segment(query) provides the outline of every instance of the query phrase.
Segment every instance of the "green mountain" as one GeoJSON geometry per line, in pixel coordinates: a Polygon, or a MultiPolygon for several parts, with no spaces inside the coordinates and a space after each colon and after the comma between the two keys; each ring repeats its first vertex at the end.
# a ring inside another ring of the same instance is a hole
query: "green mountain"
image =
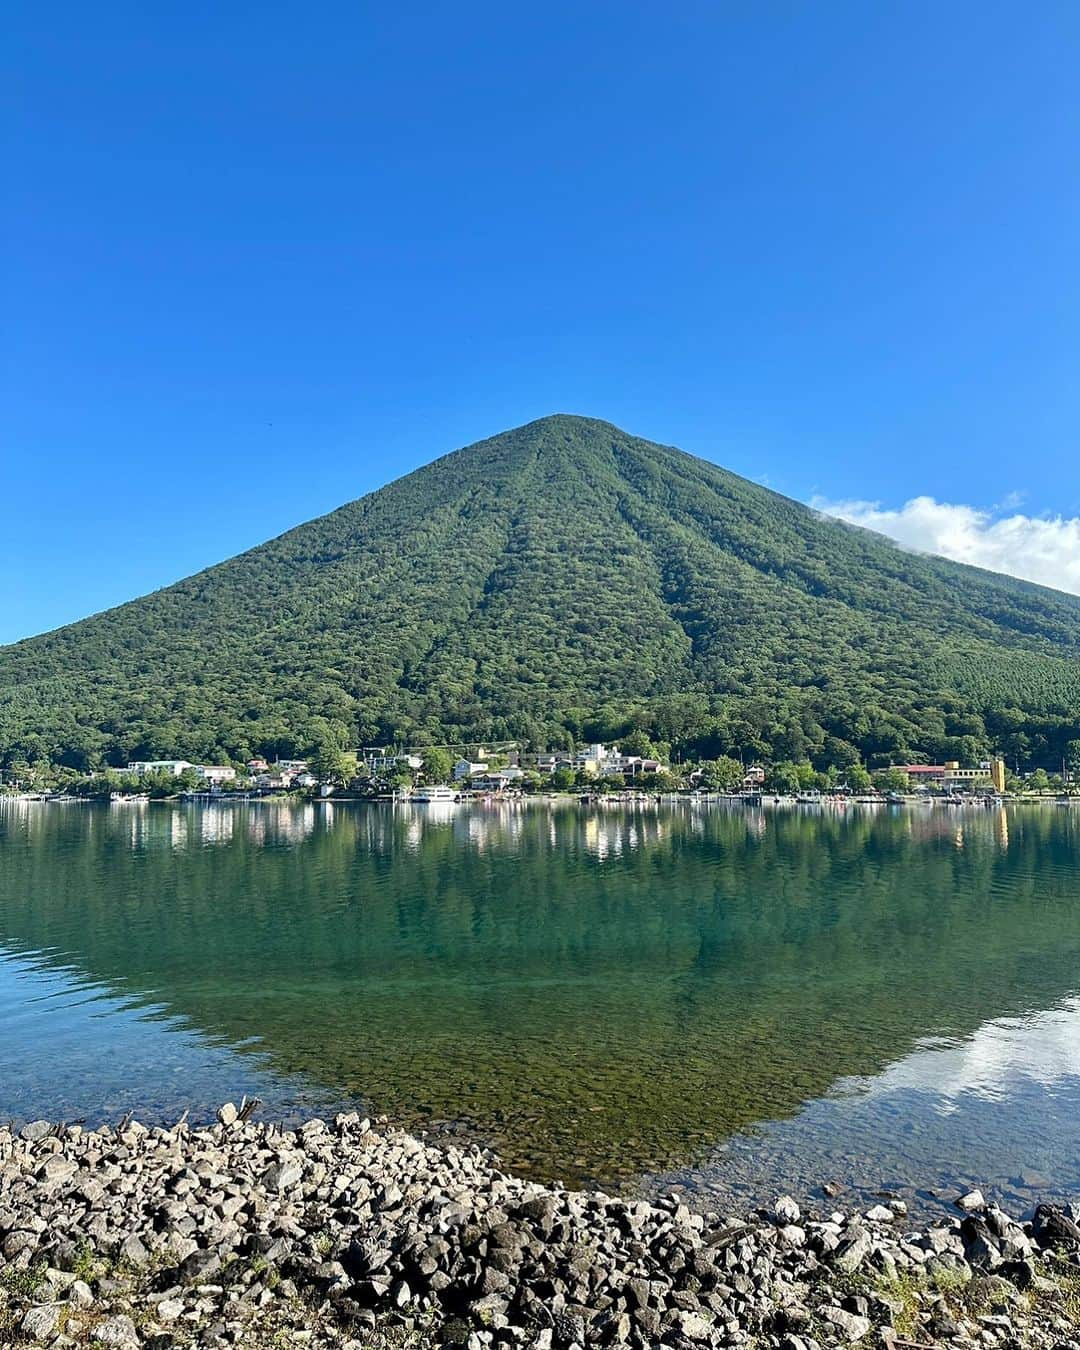
{"type": "Polygon", "coordinates": [[[910,754],[968,758],[994,747],[1024,761],[1053,763],[1080,731],[1080,598],[900,549],[878,536],[838,522],[681,451],[640,440],[598,420],[555,415],[455,452],[355,502],[164,590],[51,633],[0,649],[0,751],[8,760],[47,757],[76,765],[173,754],[205,760],[302,749],[329,732],[343,743],[415,743],[522,737],[538,742],[620,734],[636,726],[685,750],[841,761],[856,749],[872,765],[910,754]]]}

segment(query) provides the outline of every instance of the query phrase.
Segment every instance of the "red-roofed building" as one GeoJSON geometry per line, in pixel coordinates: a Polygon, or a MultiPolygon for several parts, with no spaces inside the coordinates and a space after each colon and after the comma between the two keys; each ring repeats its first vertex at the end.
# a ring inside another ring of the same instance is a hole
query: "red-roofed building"
{"type": "Polygon", "coordinates": [[[941,765],[930,765],[922,764],[899,766],[908,777],[909,786],[942,786],[952,789],[984,785],[993,787],[999,791],[1004,790],[1004,763],[999,760],[983,762],[978,768],[962,768],[957,761],[949,761],[941,765]]]}

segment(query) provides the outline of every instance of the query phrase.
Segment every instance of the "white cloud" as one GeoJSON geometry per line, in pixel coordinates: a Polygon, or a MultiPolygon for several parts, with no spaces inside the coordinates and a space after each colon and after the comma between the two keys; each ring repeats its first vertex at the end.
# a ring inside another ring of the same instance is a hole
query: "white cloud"
{"type": "Polygon", "coordinates": [[[816,496],[810,504],[817,510],[889,536],[904,547],[1021,578],[1080,595],[1080,517],[1040,517],[1014,512],[1019,499],[1013,493],[1000,507],[991,510],[940,502],[929,496],[917,496],[898,509],[884,508],[879,501],[832,501],[816,496]]]}
{"type": "Polygon", "coordinates": [[[838,1095],[865,1092],[872,1097],[902,1088],[933,1092],[948,1100],[970,1093],[993,1099],[1003,1099],[1014,1094],[1025,1079],[1049,1088],[1075,1078],[1080,1060],[1080,999],[1071,996],[1054,1008],[1028,1015],[993,1019],[980,1026],[970,1037],[955,1041],[924,1041],[914,1052],[888,1066],[881,1074],[869,1080],[844,1079],[835,1087],[838,1095]]]}

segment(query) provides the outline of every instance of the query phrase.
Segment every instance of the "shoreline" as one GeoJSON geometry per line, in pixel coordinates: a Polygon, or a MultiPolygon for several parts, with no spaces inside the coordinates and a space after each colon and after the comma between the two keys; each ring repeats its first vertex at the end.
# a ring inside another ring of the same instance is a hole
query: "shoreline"
{"type": "Polygon", "coordinates": [[[308,795],[292,792],[265,792],[177,793],[165,796],[116,798],[90,794],[0,793],[0,803],[51,805],[112,805],[117,806],[282,804],[332,806],[345,805],[444,807],[512,805],[574,805],[594,807],[631,807],[679,804],[739,806],[754,809],[765,807],[824,809],[859,807],[873,809],[935,808],[997,810],[1018,806],[1080,807],[1080,793],[1012,795],[996,798],[972,795],[958,799],[945,794],[909,794],[897,799],[822,794],[818,801],[778,793],[736,794],[677,791],[624,790],[605,794],[576,789],[563,792],[542,791],[512,794],[477,794],[436,802],[385,795],[308,795]]]}
{"type": "Polygon", "coordinates": [[[148,1347],[301,1345],[357,1347],[454,1346],[564,1350],[589,1345],[709,1350],[723,1346],[809,1350],[828,1345],[1066,1345],[1080,1343],[1080,1231],[1069,1212],[1041,1205],[1023,1226],[975,1193],[965,1196],[953,1216],[913,1229],[901,1200],[860,1210],[807,1212],[788,1196],[747,1214],[692,1213],[676,1194],[651,1202],[533,1182],[504,1172],[496,1155],[478,1145],[427,1138],[351,1113],[306,1121],[293,1131],[244,1119],[227,1103],[214,1126],[149,1129],[133,1120],[92,1130],[41,1121],[0,1129],[0,1344],[148,1347]]]}

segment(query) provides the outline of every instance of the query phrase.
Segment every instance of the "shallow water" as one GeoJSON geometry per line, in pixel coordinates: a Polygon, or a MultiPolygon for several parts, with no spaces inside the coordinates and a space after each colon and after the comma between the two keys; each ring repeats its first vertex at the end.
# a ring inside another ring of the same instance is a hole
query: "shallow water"
{"type": "Polygon", "coordinates": [[[208,1115],[222,1099],[257,1094],[274,1117],[358,1102],[411,1124],[458,1128],[497,1144],[507,1165],[540,1176],[651,1191],[678,1184],[722,1203],[833,1182],[871,1192],[883,1186],[916,1198],[976,1178],[1026,1206],[1036,1193],[1080,1191],[1080,814],[1060,809],[879,811],[754,810],[710,804],[611,809],[542,804],[494,809],[296,805],[99,807],[6,802],[0,814],[0,1115],[113,1119],[133,1108],[145,1119],[208,1115]]]}

